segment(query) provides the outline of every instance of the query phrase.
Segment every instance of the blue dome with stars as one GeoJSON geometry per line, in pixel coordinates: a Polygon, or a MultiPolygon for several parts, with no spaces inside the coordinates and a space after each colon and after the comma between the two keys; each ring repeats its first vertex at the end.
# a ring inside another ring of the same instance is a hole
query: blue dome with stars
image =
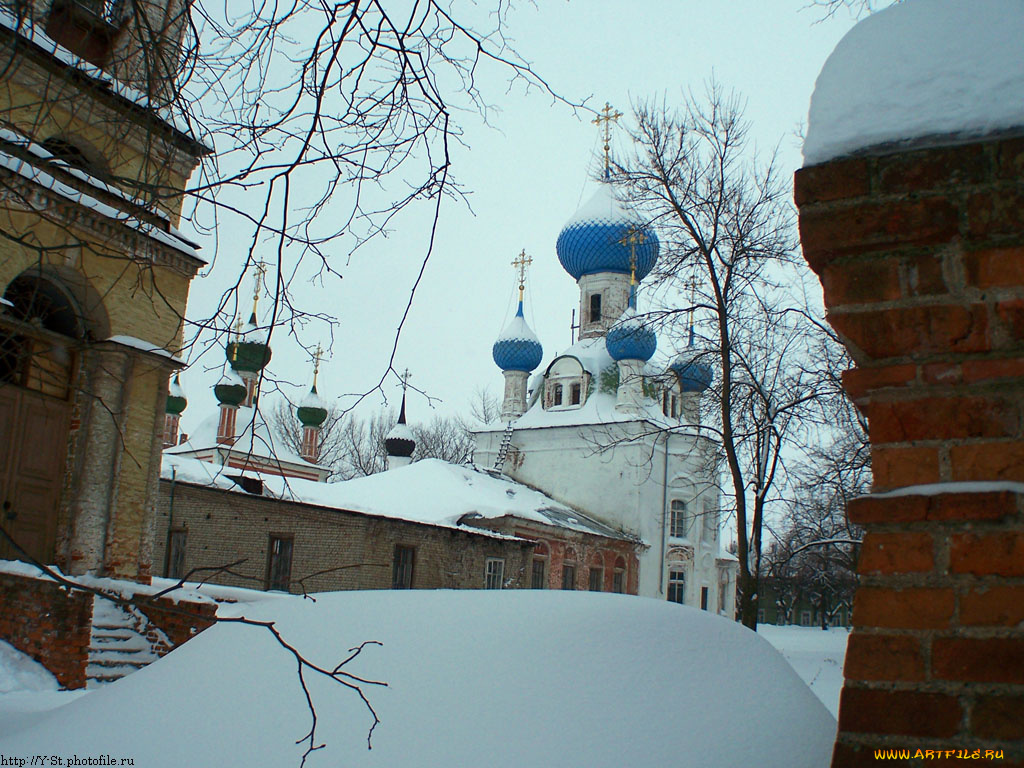
{"type": "Polygon", "coordinates": [[[516,315],[511,322],[499,336],[492,348],[492,355],[495,362],[503,371],[511,370],[529,372],[535,369],[541,361],[543,354],[542,346],[536,336],[526,323],[523,313],[523,303],[520,299],[516,315]]]}
{"type": "Polygon", "coordinates": [[[678,377],[683,392],[702,392],[709,387],[713,379],[713,374],[711,366],[697,359],[698,352],[691,348],[679,354],[672,362],[669,367],[678,377]]]}
{"type": "Polygon", "coordinates": [[[655,332],[641,321],[636,312],[636,297],[635,286],[631,286],[630,298],[627,308],[619,319],[608,332],[606,338],[606,347],[610,356],[616,361],[633,360],[648,361],[656,351],[657,341],[655,332]]]}
{"type": "Polygon", "coordinates": [[[557,255],[562,266],[577,281],[584,275],[606,272],[629,274],[631,270],[630,262],[632,252],[636,257],[636,279],[641,280],[656,266],[659,250],[659,241],[652,228],[644,224],[637,215],[627,210],[614,198],[610,185],[603,182],[591,200],[578,211],[560,232],[556,244],[557,255]],[[638,235],[631,245],[628,239],[631,234],[638,235]]]}

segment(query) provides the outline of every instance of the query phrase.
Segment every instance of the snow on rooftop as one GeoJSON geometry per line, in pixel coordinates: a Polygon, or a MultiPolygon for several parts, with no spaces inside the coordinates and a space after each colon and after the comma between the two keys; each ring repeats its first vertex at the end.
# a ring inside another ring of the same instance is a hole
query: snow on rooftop
{"type": "Polygon", "coordinates": [[[503,534],[483,530],[462,520],[495,520],[508,516],[591,534],[624,538],[628,537],[527,486],[462,465],[456,465],[436,459],[425,459],[381,473],[336,483],[327,483],[248,472],[175,455],[165,451],[161,478],[244,492],[230,477],[242,474],[262,479],[264,495],[313,505],[462,530],[497,538],[509,538],[503,534]]]}
{"type": "MultiPolygon", "coordinates": [[[[177,115],[167,108],[154,105],[147,96],[115,79],[101,69],[81,58],[59,44],[27,20],[17,18],[5,8],[0,8],[0,25],[20,35],[48,53],[61,62],[109,89],[124,99],[148,110],[162,121],[193,141],[202,144],[192,133],[190,126],[177,115]]],[[[210,147],[203,145],[206,149],[213,151],[210,147]]]]}
{"type": "Polygon", "coordinates": [[[804,165],[814,165],[876,145],[935,136],[973,137],[1024,125],[1024,57],[1020,48],[1024,39],[1024,4],[1019,0],[905,0],[862,20],[840,41],[819,74],[811,100],[804,151],[804,165]]]}
{"type": "MultiPolygon", "coordinates": [[[[309,756],[306,767],[357,765],[368,768],[414,764],[419,768],[462,766],[567,766],[652,768],[680,763],[721,768],[819,768],[828,764],[837,722],[782,657],[762,637],[729,620],[670,603],[621,595],[539,590],[379,591],[323,593],[313,601],[283,594],[248,608],[247,617],[274,621],[284,638],[312,659],[331,668],[363,641],[374,641],[345,670],[388,685],[364,688],[381,721],[367,750],[370,715],[353,691],[306,673],[318,715],[317,742],[326,745],[309,756]]],[[[293,657],[275,644],[267,631],[236,624],[218,624],[142,670],[53,710],[0,724],[5,753],[34,755],[42,744],[56,754],[129,756],[149,768],[189,765],[264,768],[299,765],[310,721],[293,657]]]]}
{"type": "Polygon", "coordinates": [[[136,349],[145,352],[163,357],[183,365],[185,364],[181,358],[162,347],[135,337],[123,335],[116,335],[107,339],[107,341],[136,349]]]}
{"type": "Polygon", "coordinates": [[[145,221],[141,221],[130,214],[113,207],[60,181],[29,163],[0,150],[0,166],[47,189],[51,190],[62,197],[91,210],[98,214],[118,222],[195,259],[203,263],[207,263],[189,243],[145,221]]]}

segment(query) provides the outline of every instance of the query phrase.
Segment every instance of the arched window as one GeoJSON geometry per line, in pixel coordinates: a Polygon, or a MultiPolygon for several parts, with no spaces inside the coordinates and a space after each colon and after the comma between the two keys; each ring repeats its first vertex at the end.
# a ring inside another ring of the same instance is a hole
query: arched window
{"type": "Polygon", "coordinates": [[[563,401],[563,388],[562,384],[555,384],[553,388],[552,403],[554,405],[561,405],[563,401]]]}
{"type": "Polygon", "coordinates": [[[57,337],[82,338],[83,330],[78,313],[70,298],[57,284],[37,276],[22,275],[11,282],[4,293],[5,315],[15,321],[6,327],[0,326],[0,381],[13,384],[64,399],[69,395],[74,360],[73,344],[63,342],[57,337]]]}
{"type": "Polygon", "coordinates": [[[547,544],[542,541],[538,541],[535,545],[531,566],[531,589],[547,589],[547,578],[549,549],[547,544]]]}
{"type": "Polygon", "coordinates": [[[588,576],[588,587],[589,591],[604,591],[604,563],[600,553],[594,553],[590,560],[588,576]]]}
{"type": "Polygon", "coordinates": [[[687,528],[686,503],[678,499],[672,499],[670,507],[670,536],[676,538],[685,538],[687,534],[687,528]]]}
{"type": "Polygon", "coordinates": [[[602,297],[600,293],[595,293],[590,296],[590,304],[589,321],[593,323],[601,320],[601,307],[602,297]]]}

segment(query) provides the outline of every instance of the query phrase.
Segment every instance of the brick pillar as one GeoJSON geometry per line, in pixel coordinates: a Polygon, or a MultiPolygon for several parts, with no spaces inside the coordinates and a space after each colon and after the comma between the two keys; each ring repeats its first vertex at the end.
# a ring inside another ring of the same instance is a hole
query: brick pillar
{"type": "Polygon", "coordinates": [[[873,494],[850,503],[849,517],[866,528],[845,673],[833,767],[877,765],[875,748],[1004,751],[1000,765],[1024,766],[1024,138],[862,156],[800,169],[795,176],[804,257],[821,279],[830,322],[842,337],[857,365],[842,377],[848,394],[868,418],[874,476],[873,494]]]}

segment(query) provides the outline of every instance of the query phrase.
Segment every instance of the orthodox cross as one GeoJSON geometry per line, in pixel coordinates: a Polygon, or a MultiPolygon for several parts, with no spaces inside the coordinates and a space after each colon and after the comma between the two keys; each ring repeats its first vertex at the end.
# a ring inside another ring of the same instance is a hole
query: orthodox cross
{"type": "Polygon", "coordinates": [[[592,120],[592,123],[601,127],[603,124],[603,131],[605,163],[605,177],[608,178],[610,174],[610,133],[611,123],[616,123],[622,115],[620,111],[614,110],[607,101],[600,114],[592,120]]]}
{"type": "Polygon", "coordinates": [[[231,362],[233,363],[237,361],[238,347],[242,337],[242,321],[240,317],[236,317],[235,330],[236,337],[234,345],[231,345],[231,331],[229,326],[228,333],[228,343],[231,348],[231,362]]]}
{"type": "Polygon", "coordinates": [[[634,228],[630,228],[628,232],[619,240],[620,244],[630,246],[630,252],[631,280],[631,285],[635,283],[636,256],[635,249],[637,244],[642,244],[646,241],[646,237],[642,230],[634,228]]]}
{"type": "Polygon", "coordinates": [[[519,274],[519,301],[523,301],[526,268],[532,263],[532,257],[528,256],[523,249],[519,255],[510,264],[517,269],[519,274]]]}
{"type": "Polygon", "coordinates": [[[256,313],[258,300],[261,287],[265,279],[266,267],[266,263],[262,260],[261,260],[255,264],[256,272],[253,295],[253,315],[255,316],[256,313]]]}
{"type": "Polygon", "coordinates": [[[407,367],[399,377],[402,383],[403,398],[405,394],[408,387],[408,383],[412,376],[412,375],[407,367]]]}
{"type": "Polygon", "coordinates": [[[695,273],[693,274],[684,282],[683,287],[690,289],[690,304],[688,312],[689,337],[688,346],[692,347],[694,342],[694,321],[696,294],[696,290],[698,283],[695,273]]]}
{"type": "Polygon", "coordinates": [[[323,352],[322,347],[319,343],[313,356],[314,368],[313,388],[315,391],[320,361],[321,363],[323,352]]]}

